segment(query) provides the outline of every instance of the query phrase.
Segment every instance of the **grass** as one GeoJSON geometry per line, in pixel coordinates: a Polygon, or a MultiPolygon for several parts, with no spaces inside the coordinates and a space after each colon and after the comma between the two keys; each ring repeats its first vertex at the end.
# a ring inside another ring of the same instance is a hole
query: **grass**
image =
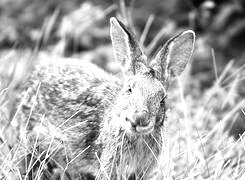
{"type": "MultiPolygon", "coordinates": [[[[189,179],[239,179],[244,173],[244,138],[242,134],[239,139],[235,139],[228,133],[230,128],[231,122],[236,115],[237,112],[241,110],[244,105],[245,101],[236,96],[237,92],[235,87],[240,87],[239,79],[235,79],[231,80],[229,75],[231,69],[229,63],[212,87],[200,93],[195,97],[190,93],[183,97],[183,92],[179,92],[181,99],[178,103],[175,101],[173,106],[177,107],[173,112],[169,113],[169,124],[167,129],[171,129],[170,134],[170,140],[172,142],[170,151],[173,153],[171,158],[175,166],[172,170],[177,174],[173,174],[172,178],[189,179]],[[228,79],[230,80],[226,87],[221,85],[228,79]]],[[[187,91],[190,92],[194,90],[187,87],[187,91]]],[[[182,86],[178,89],[185,91],[185,90],[182,86]]],[[[240,73],[244,73],[241,70],[240,73]]]]}

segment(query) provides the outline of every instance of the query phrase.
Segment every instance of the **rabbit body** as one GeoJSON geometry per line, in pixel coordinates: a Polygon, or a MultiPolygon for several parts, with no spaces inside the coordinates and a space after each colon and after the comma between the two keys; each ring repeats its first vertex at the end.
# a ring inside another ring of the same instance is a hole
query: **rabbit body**
{"type": "MultiPolygon", "coordinates": [[[[129,136],[125,135],[122,125],[119,121],[117,115],[120,111],[117,100],[123,86],[121,81],[117,77],[108,74],[94,65],[74,59],[66,59],[57,61],[54,60],[47,64],[37,66],[29,79],[25,84],[21,101],[26,96],[22,106],[22,110],[19,113],[20,119],[27,120],[31,113],[31,118],[29,124],[29,139],[32,139],[32,146],[34,143],[39,132],[39,149],[42,151],[47,150],[50,145],[55,149],[54,155],[55,159],[60,159],[59,163],[65,168],[69,161],[75,158],[72,164],[68,166],[70,172],[90,173],[96,176],[99,172],[101,165],[109,173],[115,168],[122,171],[126,177],[134,173],[141,174],[152,167],[155,163],[154,157],[159,154],[161,146],[161,126],[157,127],[152,135],[136,135],[129,136]],[[77,157],[76,156],[84,150],[82,154],[77,157]],[[41,119],[44,119],[41,127],[41,119]],[[34,97],[37,93],[37,98],[34,97]]],[[[116,172],[110,176],[116,178],[116,172]]]]}

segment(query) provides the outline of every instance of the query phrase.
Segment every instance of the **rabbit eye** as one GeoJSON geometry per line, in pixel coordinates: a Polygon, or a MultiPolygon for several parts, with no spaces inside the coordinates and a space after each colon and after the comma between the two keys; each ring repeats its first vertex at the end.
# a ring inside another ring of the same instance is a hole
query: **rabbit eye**
{"type": "Polygon", "coordinates": [[[165,99],[163,99],[160,101],[160,105],[163,106],[165,102],[165,99]]]}
{"type": "Polygon", "coordinates": [[[129,85],[127,91],[127,92],[131,94],[132,93],[132,89],[129,85]]]}
{"type": "Polygon", "coordinates": [[[166,97],[167,97],[167,95],[166,93],[160,102],[160,105],[163,106],[164,106],[166,97]]]}

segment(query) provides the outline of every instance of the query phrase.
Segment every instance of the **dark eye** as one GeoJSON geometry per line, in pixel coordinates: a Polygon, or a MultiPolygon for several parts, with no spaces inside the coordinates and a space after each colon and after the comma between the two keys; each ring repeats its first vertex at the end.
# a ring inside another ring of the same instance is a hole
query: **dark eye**
{"type": "Polygon", "coordinates": [[[167,97],[167,95],[166,93],[160,102],[160,105],[163,106],[164,106],[166,97],[167,97]]]}
{"type": "Polygon", "coordinates": [[[132,90],[130,86],[128,86],[127,92],[131,94],[132,92],[132,90]]]}

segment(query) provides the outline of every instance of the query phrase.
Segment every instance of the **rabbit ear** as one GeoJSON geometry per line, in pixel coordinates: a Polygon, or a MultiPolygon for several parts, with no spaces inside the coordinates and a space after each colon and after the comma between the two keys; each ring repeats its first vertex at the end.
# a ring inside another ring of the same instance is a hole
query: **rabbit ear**
{"type": "Polygon", "coordinates": [[[111,37],[114,54],[115,60],[118,62],[124,73],[124,75],[128,76],[133,75],[141,71],[145,66],[146,57],[142,52],[141,48],[140,48],[136,39],[132,33],[118,20],[114,17],[113,17],[111,18],[110,19],[110,35],[111,37]]]}
{"type": "Polygon", "coordinates": [[[169,77],[174,77],[180,75],[185,68],[193,52],[195,39],[195,34],[192,30],[188,30],[179,34],[168,41],[159,51],[154,59],[151,63],[151,67],[153,68],[160,79],[164,83],[166,82],[169,77]]]}

